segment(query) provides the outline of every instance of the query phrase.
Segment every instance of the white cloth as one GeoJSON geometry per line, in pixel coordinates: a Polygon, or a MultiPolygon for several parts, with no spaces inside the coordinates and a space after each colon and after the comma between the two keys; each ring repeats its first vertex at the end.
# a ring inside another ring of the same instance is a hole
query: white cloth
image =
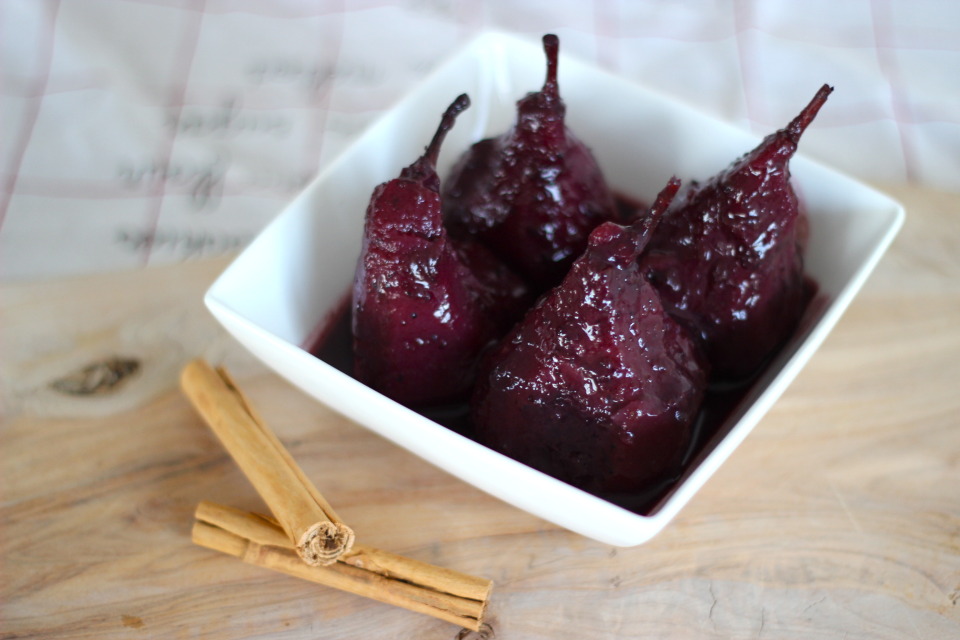
{"type": "Polygon", "coordinates": [[[859,178],[880,183],[910,182],[945,190],[960,190],[960,3],[943,0],[782,0],[669,2],[649,0],[527,0],[366,2],[289,0],[4,0],[0,5],[0,174],[0,277],[7,282],[165,263],[234,249],[250,240],[319,169],[438,63],[483,30],[496,29],[535,39],[548,32],[559,34],[563,51],[680,99],[760,135],[785,125],[824,82],[837,88],[802,142],[800,151],[859,178]]]}

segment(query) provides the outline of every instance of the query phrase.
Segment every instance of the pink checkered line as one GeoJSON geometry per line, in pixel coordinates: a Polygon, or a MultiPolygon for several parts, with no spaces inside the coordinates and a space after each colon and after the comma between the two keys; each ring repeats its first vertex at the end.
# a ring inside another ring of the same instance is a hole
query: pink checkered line
{"type": "MultiPolygon", "coordinates": [[[[182,114],[191,69],[201,32],[206,0],[200,0],[193,11],[184,13],[184,25],[178,52],[178,61],[175,66],[176,78],[169,84],[173,89],[166,105],[175,113],[174,120],[179,120],[182,114]]],[[[153,248],[153,239],[158,228],[166,193],[166,180],[155,181],[149,205],[146,242],[143,249],[142,261],[145,266],[148,262],[153,248]]],[[[177,128],[167,140],[158,157],[161,165],[169,171],[173,150],[177,137],[177,128]]]]}
{"type": "Polygon", "coordinates": [[[16,190],[20,168],[34,132],[40,109],[49,82],[54,45],[55,25],[60,8],[61,0],[50,0],[48,4],[49,28],[44,31],[37,40],[37,51],[40,58],[42,73],[38,75],[30,93],[35,96],[20,135],[14,145],[9,171],[4,182],[4,188],[0,196],[0,229],[2,229],[11,200],[16,190]]]}
{"type": "Polygon", "coordinates": [[[889,0],[873,0],[870,4],[876,43],[876,52],[880,67],[889,85],[891,106],[899,136],[905,175],[909,182],[917,182],[915,145],[905,128],[905,123],[911,119],[908,106],[902,98],[903,82],[893,53],[895,44],[892,10],[889,0]]]}

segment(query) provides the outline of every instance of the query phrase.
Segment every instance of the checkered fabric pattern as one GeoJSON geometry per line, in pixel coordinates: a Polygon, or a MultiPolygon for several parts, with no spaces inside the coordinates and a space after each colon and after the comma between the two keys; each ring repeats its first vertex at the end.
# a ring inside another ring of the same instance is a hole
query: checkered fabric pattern
{"type": "Polygon", "coordinates": [[[246,243],[323,167],[373,120],[471,37],[491,28],[535,39],[548,31],[560,35],[563,51],[681,100],[761,136],[785,124],[824,82],[837,89],[803,141],[801,152],[861,179],[882,184],[907,182],[943,190],[960,191],[960,3],[932,0],[729,0],[681,2],[658,0],[315,1],[309,0],[4,0],[0,5],[0,279],[21,280],[158,264],[232,250],[246,243]]]}

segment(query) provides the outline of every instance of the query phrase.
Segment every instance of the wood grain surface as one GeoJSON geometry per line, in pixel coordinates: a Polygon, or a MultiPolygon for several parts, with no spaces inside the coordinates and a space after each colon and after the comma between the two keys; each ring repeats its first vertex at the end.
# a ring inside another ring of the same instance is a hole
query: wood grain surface
{"type": "Polygon", "coordinates": [[[908,210],[907,225],[873,276],[814,359],[746,441],[671,524],[648,544],[630,549],[612,548],[557,528],[466,485],[311,400],[259,365],[217,327],[200,303],[202,293],[227,262],[220,260],[62,281],[3,286],[0,324],[3,419],[0,438],[0,638],[445,638],[554,639],[657,638],[960,639],[960,196],[885,186],[908,210]],[[448,623],[259,569],[190,544],[192,511],[201,499],[253,510],[265,509],[248,483],[176,387],[179,369],[197,356],[227,366],[302,467],[364,543],[438,565],[490,578],[496,583],[486,630],[468,634],[448,623]]]}

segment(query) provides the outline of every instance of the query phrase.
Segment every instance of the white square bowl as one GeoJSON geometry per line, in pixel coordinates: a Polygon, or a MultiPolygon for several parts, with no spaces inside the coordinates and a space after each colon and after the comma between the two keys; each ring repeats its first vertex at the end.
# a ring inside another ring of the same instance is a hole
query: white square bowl
{"type": "MultiPolygon", "coordinates": [[[[513,123],[516,100],[542,86],[546,61],[540,44],[490,32],[475,40],[418,86],[334,161],[243,251],[206,293],[205,302],[211,312],[235,338],[273,370],[314,398],[452,474],[505,501],[563,527],[612,546],[640,545],[662,529],[738,446],[778,398],[826,337],[902,226],[905,212],[898,203],[862,184],[798,155],[790,162],[794,181],[809,213],[811,232],[806,260],[808,274],[819,284],[819,296],[796,335],[777,357],[672,489],[646,515],[639,515],[577,489],[493,451],[394,402],[310,354],[304,346],[319,324],[330,320],[350,290],[360,246],[364,213],[374,186],[392,178],[421,154],[447,105],[460,93],[467,92],[473,103],[446,138],[438,168],[441,180],[457,156],[476,140],[503,132],[513,123]]],[[[593,150],[614,192],[649,202],[673,174],[684,180],[706,179],[755,146],[760,139],[643,88],[561,54],[559,82],[570,128],[593,150]]],[[[796,114],[783,114],[784,125],[796,114]]]]}

